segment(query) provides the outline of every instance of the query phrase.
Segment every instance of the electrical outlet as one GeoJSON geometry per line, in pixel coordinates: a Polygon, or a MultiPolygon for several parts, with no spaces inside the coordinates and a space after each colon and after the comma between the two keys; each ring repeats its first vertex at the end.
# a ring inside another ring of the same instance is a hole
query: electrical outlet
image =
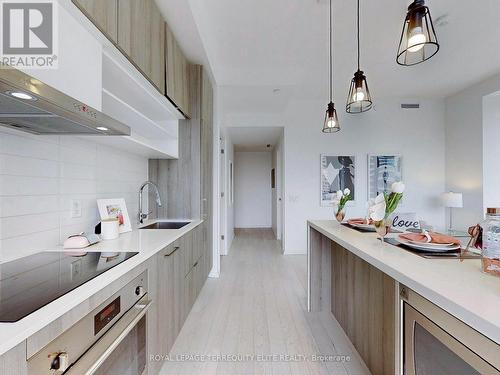
{"type": "Polygon", "coordinates": [[[71,217],[74,218],[78,218],[82,216],[82,204],[81,200],[71,200],[71,217]]]}

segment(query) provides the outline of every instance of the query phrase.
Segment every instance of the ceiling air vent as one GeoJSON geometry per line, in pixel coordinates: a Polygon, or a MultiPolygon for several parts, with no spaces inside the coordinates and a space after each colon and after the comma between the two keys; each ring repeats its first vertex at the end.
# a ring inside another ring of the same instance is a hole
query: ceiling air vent
{"type": "Polygon", "coordinates": [[[418,109],[420,108],[420,104],[416,103],[402,103],[401,106],[402,109],[418,109]]]}

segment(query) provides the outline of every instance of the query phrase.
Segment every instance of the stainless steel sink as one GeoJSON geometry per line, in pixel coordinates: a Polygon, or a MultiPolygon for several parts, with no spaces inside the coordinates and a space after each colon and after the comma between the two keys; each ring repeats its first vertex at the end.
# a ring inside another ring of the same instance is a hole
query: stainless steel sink
{"type": "Polygon", "coordinates": [[[189,222],[157,222],[141,228],[139,229],[179,229],[191,223],[189,222]]]}

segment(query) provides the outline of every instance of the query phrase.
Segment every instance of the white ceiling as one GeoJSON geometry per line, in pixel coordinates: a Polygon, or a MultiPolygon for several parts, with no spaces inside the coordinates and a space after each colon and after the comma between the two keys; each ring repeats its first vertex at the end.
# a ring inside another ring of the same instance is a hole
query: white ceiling
{"type": "Polygon", "coordinates": [[[234,150],[238,152],[259,151],[271,151],[276,144],[278,143],[280,138],[283,133],[283,127],[227,127],[227,133],[231,141],[234,146],[234,150]]]}
{"type": "MultiPolygon", "coordinates": [[[[210,64],[217,85],[228,87],[229,108],[236,111],[245,97],[263,101],[263,110],[280,108],[291,96],[306,95],[311,98],[327,98],[328,88],[328,0],[210,0],[157,0],[190,59],[210,64]],[[282,97],[271,96],[273,104],[265,100],[275,87],[282,88],[282,97]],[[237,93],[244,95],[238,99],[237,93]]],[[[395,58],[404,17],[410,0],[361,0],[361,68],[365,71],[374,98],[381,97],[445,97],[500,71],[500,52],[497,26],[500,22],[500,0],[457,1],[453,0],[428,0],[427,4],[431,10],[441,48],[437,55],[425,63],[412,67],[401,67],[396,64],[395,58]]],[[[334,0],[334,89],[338,100],[345,98],[350,80],[356,68],[356,0],[334,0]]]]}

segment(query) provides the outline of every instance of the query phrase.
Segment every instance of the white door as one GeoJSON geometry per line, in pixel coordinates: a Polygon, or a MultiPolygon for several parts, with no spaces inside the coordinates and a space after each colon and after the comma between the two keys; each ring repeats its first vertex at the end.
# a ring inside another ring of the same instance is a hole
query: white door
{"type": "Polygon", "coordinates": [[[276,174],[275,178],[276,182],[276,201],[277,199],[276,205],[277,209],[276,222],[276,236],[278,240],[282,241],[282,209],[283,211],[282,202],[282,153],[283,149],[280,143],[277,151],[276,164],[276,174]]]}
{"type": "Polygon", "coordinates": [[[227,255],[226,240],[227,235],[226,230],[226,219],[227,215],[226,206],[226,174],[225,140],[221,135],[220,140],[220,149],[219,153],[220,157],[220,164],[219,168],[220,174],[220,182],[219,180],[220,194],[219,198],[220,204],[220,236],[219,240],[220,244],[220,255],[227,255]]]}

